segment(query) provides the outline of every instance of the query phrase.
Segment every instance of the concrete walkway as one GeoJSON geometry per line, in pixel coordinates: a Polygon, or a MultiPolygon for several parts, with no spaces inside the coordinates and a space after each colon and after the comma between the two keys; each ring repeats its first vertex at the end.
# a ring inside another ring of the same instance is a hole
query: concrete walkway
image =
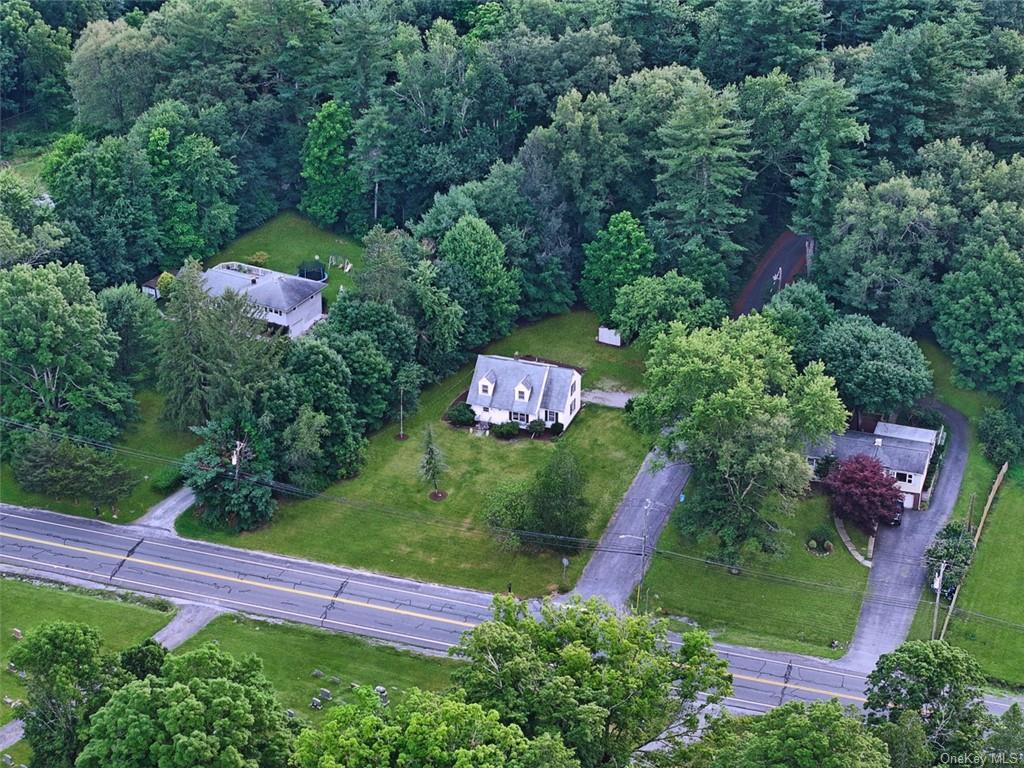
{"type": "Polygon", "coordinates": [[[0,728],[0,751],[7,750],[23,738],[24,730],[22,721],[16,719],[9,722],[0,728]]]}
{"type": "Polygon", "coordinates": [[[187,604],[180,607],[173,619],[166,625],[154,634],[153,639],[169,650],[174,650],[205,627],[211,620],[226,611],[216,606],[205,604],[187,604]]]}
{"type": "Polygon", "coordinates": [[[175,532],[174,526],[175,520],[189,508],[195,501],[195,496],[192,490],[186,486],[179,489],[149,509],[143,516],[136,520],[134,524],[163,530],[171,533],[175,532]]]}
{"type": "Polygon", "coordinates": [[[599,390],[584,390],[581,394],[581,398],[584,403],[590,403],[603,406],[624,409],[629,400],[639,394],[638,392],[621,391],[599,390]]]}
{"type": "Polygon", "coordinates": [[[862,565],[868,568],[872,568],[872,562],[866,559],[859,551],[852,541],[846,529],[844,521],[837,517],[833,517],[837,532],[844,545],[852,557],[862,565]]]}
{"type": "Polygon", "coordinates": [[[925,399],[920,404],[940,413],[948,427],[946,448],[942,466],[927,511],[906,510],[900,527],[883,527],[879,530],[866,592],[852,643],[840,663],[849,668],[865,671],[873,669],[879,656],[893,650],[903,642],[907,636],[926,583],[927,571],[924,561],[924,554],[936,534],[947,522],[959,493],[968,455],[969,426],[966,418],[952,407],[932,399],[925,399]]]}

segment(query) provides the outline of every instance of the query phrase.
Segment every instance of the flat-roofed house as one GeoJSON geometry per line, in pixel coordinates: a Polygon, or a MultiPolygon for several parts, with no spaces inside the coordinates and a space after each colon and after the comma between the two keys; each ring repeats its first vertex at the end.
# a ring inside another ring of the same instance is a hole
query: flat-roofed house
{"type": "Polygon", "coordinates": [[[322,294],[324,283],[238,262],[226,262],[210,268],[203,275],[204,290],[214,297],[230,291],[246,296],[249,302],[262,310],[262,317],[268,324],[281,328],[291,337],[301,336],[324,316],[322,294]]]}
{"type": "Polygon", "coordinates": [[[530,421],[541,419],[548,428],[557,421],[567,428],[579,411],[581,399],[581,373],[576,369],[543,362],[493,355],[478,355],[467,400],[480,422],[494,424],[516,421],[523,429],[530,421]]]}
{"type": "Polygon", "coordinates": [[[934,430],[912,427],[879,421],[873,433],[854,431],[831,435],[830,440],[807,447],[807,458],[812,467],[816,466],[818,461],[827,456],[833,456],[838,459],[846,459],[858,455],[866,455],[877,459],[889,475],[895,478],[897,485],[903,494],[904,507],[919,509],[931,460],[939,443],[939,433],[934,430]]]}

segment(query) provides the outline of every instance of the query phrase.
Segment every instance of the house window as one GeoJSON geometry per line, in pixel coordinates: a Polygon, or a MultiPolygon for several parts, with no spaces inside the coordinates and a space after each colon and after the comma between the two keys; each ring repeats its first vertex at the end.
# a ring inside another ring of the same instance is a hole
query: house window
{"type": "Polygon", "coordinates": [[[550,410],[546,410],[545,415],[545,420],[548,422],[554,422],[558,421],[559,415],[558,411],[550,410]]]}
{"type": "Polygon", "coordinates": [[[898,482],[904,483],[908,483],[913,482],[913,474],[903,472],[895,471],[895,477],[898,482]]]}
{"type": "Polygon", "coordinates": [[[525,413],[512,411],[510,414],[510,420],[525,424],[529,421],[529,415],[525,413]]]}
{"type": "Polygon", "coordinates": [[[570,395],[575,394],[576,390],[576,383],[575,379],[571,382],[570,391],[570,395]]]}
{"type": "Polygon", "coordinates": [[[516,400],[523,401],[527,400],[527,396],[525,390],[516,390],[516,400]]]}
{"type": "Polygon", "coordinates": [[[490,394],[489,393],[489,385],[485,383],[481,383],[479,387],[480,389],[480,393],[486,395],[490,394]]]}
{"type": "Polygon", "coordinates": [[[575,412],[576,408],[576,402],[577,401],[573,400],[570,402],[569,413],[571,415],[575,412]]]}
{"type": "Polygon", "coordinates": [[[482,412],[487,413],[489,413],[489,407],[485,406],[482,407],[482,412]]]}

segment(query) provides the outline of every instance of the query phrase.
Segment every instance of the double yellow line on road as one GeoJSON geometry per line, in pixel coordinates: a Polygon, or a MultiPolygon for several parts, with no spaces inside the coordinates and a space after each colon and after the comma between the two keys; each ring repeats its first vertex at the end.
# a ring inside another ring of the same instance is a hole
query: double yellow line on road
{"type": "MultiPolygon", "coordinates": [[[[0,537],[28,543],[96,556],[112,560],[122,560],[161,569],[289,594],[315,598],[402,616],[443,623],[467,629],[478,626],[472,623],[395,607],[367,603],[322,593],[267,583],[141,558],[134,555],[120,554],[28,536],[0,531],[0,537]]],[[[780,688],[785,688],[863,703],[866,699],[861,696],[834,691],[737,673],[731,673],[734,679],[762,684],[780,688]]],[[[17,560],[69,570],[75,570],[59,564],[27,560],[23,558],[11,558],[17,560]]],[[[285,614],[291,612],[269,606],[249,606],[285,614]]],[[[224,601],[245,605],[233,600],[224,601]]],[[[222,599],[215,596],[208,596],[215,600],[222,599]]],[[[370,631],[376,631],[371,627],[364,627],[370,631]]],[[[147,585],[154,589],[156,585],[147,585]]],[[[89,573],[93,576],[101,575],[89,573]]]]}
{"type": "Polygon", "coordinates": [[[452,625],[467,629],[476,626],[472,623],[395,607],[373,604],[327,594],[267,583],[181,566],[150,560],[132,555],[124,555],[75,545],[71,545],[28,536],[0,531],[0,537],[50,547],[86,554],[113,560],[120,560],[150,567],[218,580],[231,583],[289,594],[320,599],[382,612],[452,625]]]}

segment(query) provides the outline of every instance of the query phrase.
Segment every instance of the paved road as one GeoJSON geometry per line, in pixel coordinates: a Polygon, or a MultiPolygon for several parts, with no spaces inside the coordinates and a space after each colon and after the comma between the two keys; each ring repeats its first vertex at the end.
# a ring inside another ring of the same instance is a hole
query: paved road
{"type": "MultiPolygon", "coordinates": [[[[895,649],[908,635],[927,576],[923,555],[936,534],[948,520],[959,492],[968,454],[969,428],[966,418],[956,410],[936,400],[928,399],[921,404],[940,412],[948,427],[946,449],[940,474],[926,511],[908,510],[904,515],[902,525],[896,528],[882,527],[877,537],[867,590],[853,640],[841,662],[847,667],[862,670],[872,670],[879,656],[895,649]]],[[[932,595],[930,589],[923,596],[932,595]]]]}
{"type": "Polygon", "coordinates": [[[669,518],[672,509],[691,473],[691,466],[682,462],[669,463],[652,473],[652,464],[660,458],[656,452],[650,452],[647,456],[601,538],[601,548],[594,552],[577,582],[574,592],[585,597],[600,596],[620,610],[627,608],[633,592],[642,579],[662,531],[669,518]]]}
{"type": "Polygon", "coordinates": [[[733,305],[733,316],[737,317],[760,308],[770,300],[775,284],[775,277],[779,274],[783,286],[789,284],[801,272],[806,269],[806,251],[811,238],[786,231],[776,239],[763,255],[757,266],[733,305]]]}
{"type": "MultiPolygon", "coordinates": [[[[162,531],[134,525],[118,526],[93,520],[0,504],[0,570],[25,573],[57,580],[114,587],[258,615],[284,619],[363,636],[432,653],[445,653],[464,631],[489,618],[491,594],[388,577],[350,569],[182,539],[162,531]]],[[[838,698],[845,704],[861,703],[864,677],[833,662],[722,645],[717,650],[729,661],[737,689],[727,703],[734,710],[761,713],[785,700],[838,698]]],[[[993,708],[1009,706],[993,700],[993,708]]]]}

